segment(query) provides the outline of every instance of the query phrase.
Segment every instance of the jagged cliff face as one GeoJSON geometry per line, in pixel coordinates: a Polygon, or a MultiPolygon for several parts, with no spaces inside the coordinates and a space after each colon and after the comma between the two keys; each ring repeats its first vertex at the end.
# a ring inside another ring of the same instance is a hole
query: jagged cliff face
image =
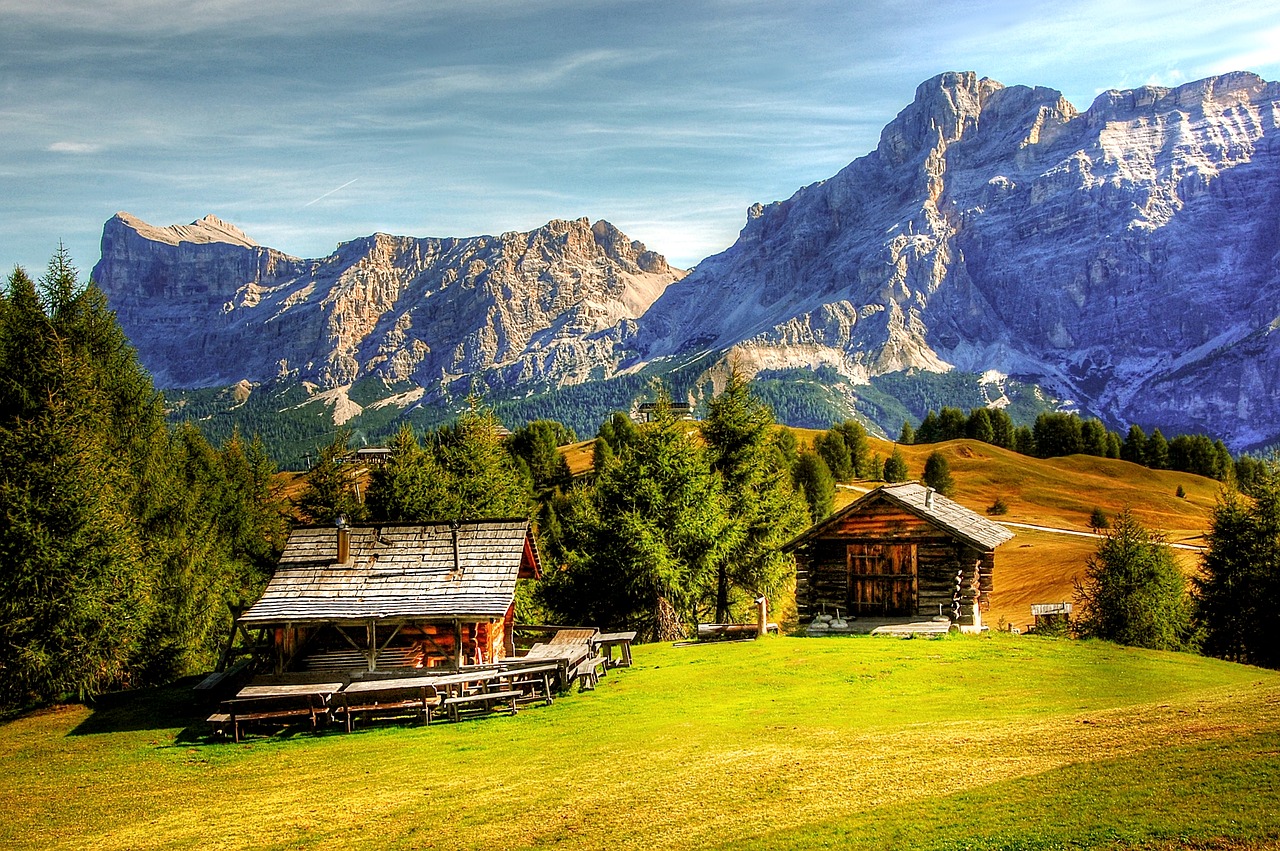
{"type": "Polygon", "coordinates": [[[710,354],[749,370],[829,366],[856,382],[905,369],[1015,374],[1121,427],[1131,422],[1220,435],[1238,449],[1277,438],[1280,427],[1280,85],[1240,72],[1181,86],[1106,92],[1082,113],[1051,89],[1006,86],[970,73],[947,73],[921,84],[914,100],[883,130],[877,150],[782,202],[752,208],[738,241],[687,276],[605,223],[554,221],[532,233],[445,240],[376,235],[344,244],[329,258],[302,261],[261,246],[212,216],[185,227],[154,228],[121,213],[106,224],[102,260],[94,273],[161,387],[214,386],[288,375],[333,390],[369,374],[420,385],[419,396],[460,377],[482,372],[489,386],[562,386],[710,354]]]}
{"type": "Polygon", "coordinates": [[[879,147],[829,180],[803,189],[785,202],[753,207],[738,242],[667,291],[642,319],[630,346],[639,361],[699,350],[732,350],[739,363],[759,369],[829,364],[856,380],[903,369],[997,371],[1034,377],[1114,423],[1137,422],[1224,434],[1238,447],[1273,436],[1280,399],[1280,194],[1280,85],[1241,72],[1181,86],[1106,92],[1081,114],[1052,89],[1011,87],[968,73],[949,73],[920,85],[914,102],[883,130],[879,147]]]}
{"type": "Polygon", "coordinates": [[[187,226],[156,228],[122,212],[106,222],[101,261],[92,272],[161,387],[203,387],[291,376],[332,390],[369,375],[431,387],[467,374],[496,369],[511,381],[580,382],[591,365],[610,362],[613,336],[601,334],[639,316],[682,272],[605,222],[554,221],[532,232],[458,239],[419,239],[378,234],[342,244],[331,257],[303,261],[258,245],[237,229],[211,216],[187,226]]]}

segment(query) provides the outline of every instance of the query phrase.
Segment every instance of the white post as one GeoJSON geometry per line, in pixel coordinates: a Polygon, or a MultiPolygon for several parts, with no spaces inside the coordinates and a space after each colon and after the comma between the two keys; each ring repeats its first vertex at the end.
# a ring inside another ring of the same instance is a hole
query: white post
{"type": "Polygon", "coordinates": [[[758,609],[758,637],[762,638],[766,636],[767,632],[767,599],[763,595],[755,599],[758,609]]]}

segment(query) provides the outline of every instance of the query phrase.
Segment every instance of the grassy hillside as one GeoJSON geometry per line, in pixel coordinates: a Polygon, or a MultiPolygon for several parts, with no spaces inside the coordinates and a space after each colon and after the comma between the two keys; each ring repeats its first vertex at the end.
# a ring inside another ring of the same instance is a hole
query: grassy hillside
{"type": "MultiPolygon", "coordinates": [[[[1213,480],[1180,472],[1151,470],[1128,462],[1082,455],[1049,459],[1032,458],[974,440],[955,440],[939,444],[901,447],[912,477],[920,478],[928,455],[937,450],[947,457],[957,488],[955,500],[981,515],[1000,496],[1010,508],[1007,514],[990,518],[996,522],[1025,524],[1090,533],[1089,518],[1095,506],[1113,516],[1127,506],[1147,527],[1164,533],[1170,542],[1200,546],[1221,484],[1213,480]],[[1176,497],[1178,486],[1184,487],[1186,498],[1176,497]]],[[[1074,577],[1082,576],[1086,558],[1097,549],[1097,539],[1014,528],[1015,538],[998,549],[989,623],[1024,627],[1031,621],[1030,604],[1071,601],[1074,577]]],[[[839,509],[878,483],[866,482],[839,488],[835,504],[839,509]]],[[[1175,549],[1176,558],[1189,575],[1198,568],[1198,554],[1175,549]]],[[[872,438],[871,449],[883,459],[893,452],[894,444],[872,438]]],[[[810,443],[818,431],[796,430],[800,443],[810,443]]]]}
{"type": "Polygon", "coordinates": [[[637,668],[612,672],[597,690],[503,717],[453,724],[252,739],[240,745],[203,742],[197,718],[179,692],[142,693],[111,708],[64,707],[0,725],[1,847],[54,849],[191,848],[812,848],[1253,848],[1280,841],[1280,674],[1187,655],[1141,651],[1100,643],[994,636],[917,640],[870,638],[774,638],[756,643],[636,648],[637,668]]]}
{"type": "MultiPolygon", "coordinates": [[[[992,520],[1090,533],[1089,518],[1095,506],[1112,516],[1127,506],[1147,527],[1164,532],[1170,542],[1200,546],[1221,484],[1215,481],[1186,473],[1152,470],[1128,462],[1082,455],[1049,459],[1032,458],[976,441],[958,440],[933,445],[901,446],[912,477],[921,477],[927,456],[937,450],[947,456],[957,487],[956,501],[981,514],[1000,496],[1009,507],[1009,512],[992,520]],[[1179,485],[1186,491],[1185,499],[1175,496],[1179,485]]],[[[1097,549],[1097,539],[1013,527],[1017,537],[999,549],[989,623],[1024,627],[1031,621],[1030,605],[1072,600],[1074,579],[1082,575],[1086,559],[1097,549]]],[[[574,476],[589,472],[593,462],[593,441],[588,440],[560,448],[574,476]]],[[[842,507],[879,482],[862,482],[838,488],[835,507],[842,507]]],[[[1179,549],[1174,553],[1188,575],[1198,568],[1198,554],[1179,549]]],[[[288,496],[296,498],[305,482],[296,474],[282,474],[288,496]]],[[[871,451],[886,459],[893,451],[895,444],[870,438],[871,451]]],[[[811,445],[817,430],[792,429],[801,445],[811,445]]]]}

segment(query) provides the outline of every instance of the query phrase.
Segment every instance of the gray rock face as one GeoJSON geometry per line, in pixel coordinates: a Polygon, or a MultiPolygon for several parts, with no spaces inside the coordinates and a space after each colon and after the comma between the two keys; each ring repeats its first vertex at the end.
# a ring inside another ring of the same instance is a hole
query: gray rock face
{"type": "Polygon", "coordinates": [[[583,365],[609,361],[612,344],[600,333],[639,316],[682,272],[605,222],[554,221],[532,232],[458,239],[420,239],[377,234],[342,244],[331,257],[302,261],[257,245],[239,230],[210,216],[188,226],[156,228],[122,212],[106,222],[101,260],[92,273],[160,387],[191,388],[289,376],[332,390],[369,375],[431,387],[466,374],[497,369],[511,380],[571,382],[584,379],[583,365]]]}
{"type": "Polygon", "coordinates": [[[302,261],[261,246],[212,216],[186,227],[154,228],[122,213],[107,223],[96,277],[161,387],[197,387],[292,376],[332,391],[368,374],[414,382],[426,390],[478,371],[492,384],[559,387],[708,351],[749,370],[828,366],[856,381],[905,369],[1014,375],[1032,380],[1120,428],[1131,422],[1182,432],[1206,431],[1239,449],[1276,438],[1280,425],[1280,84],[1239,72],[1180,86],[1105,92],[1083,113],[1050,88],[1007,87],[971,73],[945,73],[920,85],[914,100],[883,131],[876,150],[785,201],[752,207],[738,241],[687,276],[604,222],[554,221],[532,232],[465,239],[416,239],[378,234],[344,244],[329,258],[302,261]]]}
{"type": "Polygon", "coordinates": [[[903,369],[994,371],[1033,377],[1117,425],[1132,422],[1223,435],[1237,448],[1274,436],[1280,401],[1280,195],[1280,85],[1239,72],[1177,87],[1105,92],[1082,114],[1051,89],[1010,87],[967,73],[947,73],[921,84],[914,102],[883,130],[878,148],[827,181],[804,188],[786,201],[752,208],[738,242],[668,290],[642,318],[629,346],[639,362],[696,350],[732,351],[738,363],[757,368],[830,365],[856,380],[903,369]]]}

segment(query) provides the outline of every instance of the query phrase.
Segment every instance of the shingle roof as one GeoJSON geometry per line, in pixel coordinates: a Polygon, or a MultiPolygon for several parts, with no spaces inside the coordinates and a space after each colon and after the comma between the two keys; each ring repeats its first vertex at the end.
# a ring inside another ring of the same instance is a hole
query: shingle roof
{"type": "Polygon", "coordinates": [[[511,605],[530,527],[527,520],[493,520],[457,523],[457,565],[450,524],[366,526],[350,528],[350,558],[346,564],[336,564],[337,532],[335,528],[302,528],[292,531],[276,572],[259,600],[239,618],[245,625],[313,621],[358,621],[372,619],[434,619],[503,617],[511,605]]]}
{"type": "Polygon", "coordinates": [[[992,550],[1014,537],[1014,533],[1002,526],[992,522],[918,482],[881,485],[784,545],[784,549],[792,549],[815,536],[824,528],[857,511],[863,506],[879,498],[883,498],[983,550],[992,550]]]}

